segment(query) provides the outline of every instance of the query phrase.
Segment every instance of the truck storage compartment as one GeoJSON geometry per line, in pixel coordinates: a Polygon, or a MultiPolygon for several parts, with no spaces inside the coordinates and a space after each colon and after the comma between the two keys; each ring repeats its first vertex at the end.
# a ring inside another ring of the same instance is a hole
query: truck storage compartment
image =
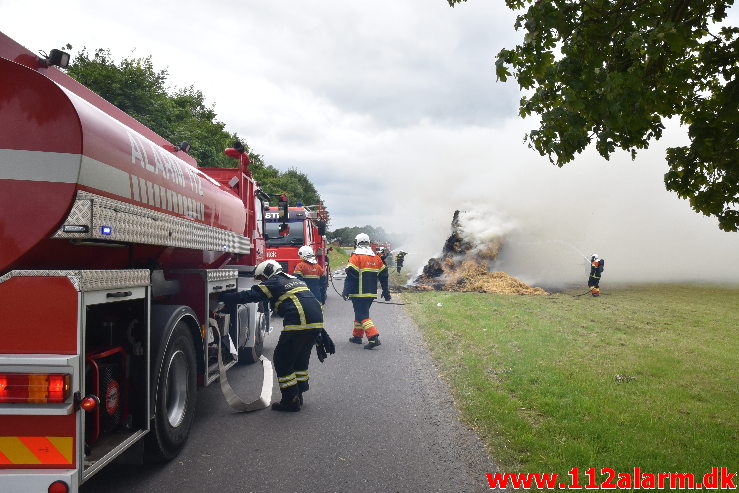
{"type": "Polygon", "coordinates": [[[147,287],[117,287],[112,290],[84,293],[84,329],[83,336],[85,375],[82,395],[95,395],[100,402],[94,410],[84,413],[85,443],[83,477],[87,478],[122,452],[149,429],[148,401],[149,397],[148,365],[149,361],[148,317],[147,287]]]}

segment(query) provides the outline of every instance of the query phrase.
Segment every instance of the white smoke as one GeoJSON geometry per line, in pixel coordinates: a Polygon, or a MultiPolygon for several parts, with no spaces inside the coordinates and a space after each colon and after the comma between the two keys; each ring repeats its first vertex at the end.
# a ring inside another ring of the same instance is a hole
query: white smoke
{"type": "Polygon", "coordinates": [[[503,212],[489,204],[476,204],[468,203],[463,206],[459,216],[459,222],[463,237],[475,245],[475,249],[479,249],[489,242],[499,238],[505,237],[516,229],[516,223],[503,212]]]}
{"type": "Polygon", "coordinates": [[[589,270],[586,258],[595,252],[606,260],[603,284],[678,281],[702,281],[739,283],[739,233],[721,232],[715,219],[702,216],[691,210],[688,202],[665,190],[663,176],[667,169],[664,157],[664,148],[685,143],[685,135],[673,123],[663,139],[639,154],[634,162],[623,152],[606,161],[590,150],[561,169],[551,165],[520,140],[530,126],[528,122],[510,121],[506,126],[496,129],[466,129],[455,135],[447,129],[426,128],[426,134],[405,135],[405,144],[411,143],[413,154],[397,156],[405,164],[393,170],[394,181],[388,183],[389,203],[400,204],[389,227],[394,231],[405,233],[406,243],[397,246],[410,252],[405,261],[413,270],[422,267],[430,257],[437,256],[449,232],[454,209],[466,210],[464,228],[481,237],[501,233],[506,237],[497,268],[530,283],[550,287],[563,287],[586,282],[589,270]]]}

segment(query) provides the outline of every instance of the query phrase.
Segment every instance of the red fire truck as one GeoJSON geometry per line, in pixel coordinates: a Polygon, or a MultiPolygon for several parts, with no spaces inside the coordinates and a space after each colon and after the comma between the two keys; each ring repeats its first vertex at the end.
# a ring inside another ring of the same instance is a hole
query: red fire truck
{"type": "Polygon", "coordinates": [[[266,222],[267,244],[266,257],[278,261],[286,272],[292,274],[300,258],[297,253],[301,246],[308,245],[312,247],[319,264],[326,269],[326,240],[325,236],[328,216],[325,208],[320,204],[313,206],[303,206],[300,202],[293,207],[287,207],[286,217],[281,217],[280,207],[270,207],[266,214],[266,222]]]}
{"type": "MultiPolygon", "coordinates": [[[[227,368],[238,362],[260,360],[264,335],[269,331],[269,313],[264,306],[243,305],[227,317],[219,310],[218,293],[254,285],[253,269],[265,256],[263,212],[269,197],[258,189],[248,169],[248,158],[239,145],[225,153],[238,159],[238,168],[201,168],[186,152],[187,144],[175,146],[52,66],[64,65],[69,56],[54,49],[48,57],[38,57],[0,32],[0,378],[0,492],[70,492],[123,453],[130,457],[139,451],[152,461],[173,459],[185,444],[194,416],[197,389],[219,378],[218,354],[227,368]]],[[[271,375],[265,374],[262,396],[271,393],[271,375]]]]}

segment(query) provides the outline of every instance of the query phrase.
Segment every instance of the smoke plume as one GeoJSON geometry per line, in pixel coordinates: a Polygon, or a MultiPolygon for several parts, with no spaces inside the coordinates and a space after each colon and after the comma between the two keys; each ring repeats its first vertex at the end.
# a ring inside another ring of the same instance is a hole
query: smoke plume
{"type": "Polygon", "coordinates": [[[585,284],[590,268],[585,258],[596,252],[607,261],[602,283],[689,282],[714,282],[739,283],[739,233],[721,232],[715,219],[702,216],[691,210],[688,202],[665,190],[663,176],[667,169],[663,149],[684,143],[685,137],[673,124],[663,140],[639,154],[634,162],[624,153],[615,154],[608,162],[590,150],[560,170],[520,141],[529,124],[512,120],[493,133],[490,129],[466,130],[455,135],[447,129],[426,128],[424,134],[405,135],[405,144],[411,143],[413,154],[395,156],[405,164],[393,170],[393,179],[388,185],[388,202],[398,204],[389,228],[405,234],[405,242],[398,246],[409,252],[405,264],[418,271],[430,257],[438,256],[449,231],[450,218],[455,209],[465,210],[465,230],[481,238],[503,236],[504,244],[495,267],[529,284],[553,288],[585,284]]]}

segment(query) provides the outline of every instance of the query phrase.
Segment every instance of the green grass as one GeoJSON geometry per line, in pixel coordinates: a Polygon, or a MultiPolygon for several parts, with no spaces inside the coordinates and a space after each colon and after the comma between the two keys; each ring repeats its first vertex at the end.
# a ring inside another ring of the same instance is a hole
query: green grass
{"type": "Polygon", "coordinates": [[[338,268],[344,266],[348,262],[349,258],[349,253],[342,247],[333,246],[332,250],[328,252],[329,262],[332,271],[338,268]]]}
{"type": "Polygon", "coordinates": [[[435,292],[403,294],[405,300],[422,304],[407,305],[426,339],[444,379],[449,383],[464,421],[478,431],[504,472],[565,472],[574,467],[611,467],[618,471],[629,471],[636,465],[646,472],[690,472],[703,475],[713,466],[726,466],[736,472],[739,458],[739,289],[702,286],[656,285],[610,291],[599,299],[562,293],[549,296],[525,296],[435,292]]]}

